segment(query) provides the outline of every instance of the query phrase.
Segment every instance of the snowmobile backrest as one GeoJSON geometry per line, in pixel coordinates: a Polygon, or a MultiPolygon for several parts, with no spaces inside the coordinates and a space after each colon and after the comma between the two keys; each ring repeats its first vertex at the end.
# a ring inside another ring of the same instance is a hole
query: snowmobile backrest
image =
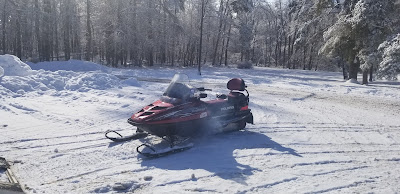
{"type": "Polygon", "coordinates": [[[244,91],[246,87],[244,80],[240,78],[234,78],[230,80],[229,80],[227,84],[227,88],[230,90],[233,90],[244,91]]]}

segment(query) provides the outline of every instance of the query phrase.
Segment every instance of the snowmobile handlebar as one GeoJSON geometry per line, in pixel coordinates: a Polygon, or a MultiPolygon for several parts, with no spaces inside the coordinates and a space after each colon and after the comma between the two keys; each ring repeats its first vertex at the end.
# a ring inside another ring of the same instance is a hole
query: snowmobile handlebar
{"type": "Polygon", "coordinates": [[[198,87],[200,88],[196,88],[197,90],[202,92],[205,91],[212,91],[212,89],[207,89],[203,87],[198,87]]]}

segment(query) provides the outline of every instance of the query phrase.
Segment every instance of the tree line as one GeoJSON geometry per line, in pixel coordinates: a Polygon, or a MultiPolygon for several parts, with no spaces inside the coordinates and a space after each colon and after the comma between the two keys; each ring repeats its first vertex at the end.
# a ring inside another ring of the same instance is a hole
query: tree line
{"type": "Polygon", "coordinates": [[[395,0],[380,1],[374,0],[278,0],[274,2],[263,0],[111,0],[0,0],[1,39],[0,50],[1,54],[13,54],[24,60],[35,61],[44,61],[78,59],[92,61],[115,67],[137,65],[196,66],[207,63],[216,66],[224,66],[229,64],[248,63],[257,65],[309,70],[343,70],[344,78],[352,78],[361,69],[364,74],[374,72],[378,69],[382,56],[378,51],[379,45],[392,36],[399,33],[399,6],[395,0]]]}

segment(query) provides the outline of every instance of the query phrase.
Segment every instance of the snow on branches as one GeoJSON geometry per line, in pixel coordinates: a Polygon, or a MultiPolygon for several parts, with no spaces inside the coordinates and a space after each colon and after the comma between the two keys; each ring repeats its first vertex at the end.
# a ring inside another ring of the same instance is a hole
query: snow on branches
{"type": "Polygon", "coordinates": [[[379,66],[378,75],[378,77],[385,78],[389,80],[397,80],[400,73],[400,33],[394,37],[390,40],[383,42],[379,47],[379,51],[383,52],[382,53],[382,61],[379,66]]]}

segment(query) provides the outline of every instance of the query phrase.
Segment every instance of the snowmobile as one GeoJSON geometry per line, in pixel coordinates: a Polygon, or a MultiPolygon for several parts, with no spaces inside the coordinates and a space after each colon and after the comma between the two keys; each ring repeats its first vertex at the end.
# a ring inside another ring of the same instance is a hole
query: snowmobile
{"type": "Polygon", "coordinates": [[[128,119],[128,123],[137,127],[136,134],[129,136],[123,136],[116,131],[107,131],[105,135],[108,139],[117,142],[143,138],[149,135],[154,135],[163,139],[169,143],[169,148],[157,151],[151,146],[147,144],[143,144],[137,147],[137,152],[147,157],[158,157],[177,152],[183,151],[192,147],[191,143],[180,145],[188,142],[189,139],[197,135],[232,131],[244,129],[247,123],[253,124],[253,117],[249,104],[249,95],[244,80],[239,78],[233,78],[227,82],[227,88],[231,91],[227,94],[217,94],[217,98],[210,100],[202,100],[208,97],[206,91],[212,91],[203,87],[196,88],[191,85],[187,74],[176,74],[163,94],[160,99],[146,106],[134,114],[128,119]],[[147,152],[142,151],[147,147],[149,148],[147,152]]]}

